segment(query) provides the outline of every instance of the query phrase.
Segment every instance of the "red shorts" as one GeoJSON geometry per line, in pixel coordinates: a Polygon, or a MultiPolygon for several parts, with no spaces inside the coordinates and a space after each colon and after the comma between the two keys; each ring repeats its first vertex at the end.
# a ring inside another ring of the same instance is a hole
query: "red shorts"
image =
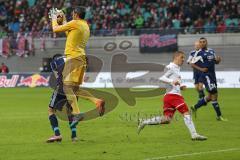
{"type": "Polygon", "coordinates": [[[182,114],[186,113],[187,111],[188,113],[188,107],[185,102],[183,97],[179,95],[175,94],[166,94],[164,97],[163,102],[164,100],[164,107],[163,105],[164,112],[164,116],[171,118],[172,118],[176,110],[177,110],[182,114]]]}

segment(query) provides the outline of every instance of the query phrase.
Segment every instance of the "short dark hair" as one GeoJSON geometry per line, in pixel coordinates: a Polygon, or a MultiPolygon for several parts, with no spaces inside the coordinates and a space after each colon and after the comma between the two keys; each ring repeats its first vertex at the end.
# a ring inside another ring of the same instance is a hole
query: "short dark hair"
{"type": "Polygon", "coordinates": [[[73,12],[78,15],[81,19],[85,19],[86,12],[86,8],[83,6],[77,6],[73,8],[73,12]]]}
{"type": "Polygon", "coordinates": [[[205,37],[201,37],[199,40],[207,40],[205,37]]]}
{"type": "Polygon", "coordinates": [[[64,55],[58,53],[56,54],[52,57],[52,60],[54,60],[64,55]]]}

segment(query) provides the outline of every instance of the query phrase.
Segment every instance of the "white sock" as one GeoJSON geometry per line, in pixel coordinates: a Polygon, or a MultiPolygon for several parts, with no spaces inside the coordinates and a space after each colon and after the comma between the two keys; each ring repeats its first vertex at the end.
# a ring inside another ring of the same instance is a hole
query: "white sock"
{"type": "Polygon", "coordinates": [[[161,119],[163,119],[159,116],[154,117],[149,119],[144,120],[143,123],[147,125],[153,125],[160,124],[161,123],[161,119]]]}
{"type": "Polygon", "coordinates": [[[184,115],[184,120],[185,124],[189,130],[189,131],[191,135],[192,136],[196,134],[197,134],[194,124],[190,115],[184,115]]]}

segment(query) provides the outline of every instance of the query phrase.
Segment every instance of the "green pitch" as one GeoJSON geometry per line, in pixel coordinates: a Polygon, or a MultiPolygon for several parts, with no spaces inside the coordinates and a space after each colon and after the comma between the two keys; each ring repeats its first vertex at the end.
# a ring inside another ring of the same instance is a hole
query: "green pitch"
{"type": "MultiPolygon", "coordinates": [[[[143,99],[137,99],[137,103],[135,107],[130,107],[119,98],[119,105],[111,112],[100,118],[80,123],[78,126],[78,136],[80,141],[76,143],[72,143],[70,139],[70,130],[67,122],[60,121],[60,127],[63,138],[62,143],[46,144],[45,140],[53,134],[48,121],[47,108],[52,90],[41,88],[39,89],[0,89],[0,160],[23,160],[36,159],[46,160],[87,159],[97,160],[128,159],[140,160],[149,159],[166,159],[169,155],[168,159],[179,159],[193,160],[211,159],[226,160],[224,159],[238,160],[240,156],[240,110],[239,101],[240,89],[219,89],[219,101],[224,116],[230,121],[226,122],[216,122],[214,110],[210,104],[198,111],[198,117],[194,121],[198,132],[208,137],[208,141],[198,142],[194,142],[190,140],[190,136],[187,129],[184,124],[180,114],[177,113],[171,125],[161,126],[147,126],[138,136],[136,133],[137,121],[136,123],[137,112],[141,116],[148,116],[162,112],[162,96],[143,99]]],[[[189,105],[195,103],[197,95],[193,89],[188,89],[184,94],[186,101],[189,105]]],[[[80,102],[85,104],[82,110],[87,110],[91,108],[91,104],[85,101],[80,102]]],[[[116,94],[113,89],[103,89],[104,91],[116,94]]]]}

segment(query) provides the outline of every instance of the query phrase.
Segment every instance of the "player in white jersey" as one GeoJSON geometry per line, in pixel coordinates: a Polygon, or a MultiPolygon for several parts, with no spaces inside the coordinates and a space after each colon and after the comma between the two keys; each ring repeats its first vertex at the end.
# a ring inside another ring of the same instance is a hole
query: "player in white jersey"
{"type": "Polygon", "coordinates": [[[138,131],[138,135],[142,129],[147,125],[154,125],[169,124],[172,119],[175,112],[177,110],[183,115],[185,124],[189,130],[191,135],[192,140],[205,140],[208,138],[207,137],[199,135],[196,131],[196,130],[187,106],[181,94],[181,90],[185,89],[187,87],[181,84],[180,67],[184,62],[185,58],[184,52],[180,51],[176,51],[178,52],[174,53],[173,60],[170,64],[166,66],[165,70],[164,75],[160,77],[160,80],[165,83],[166,83],[166,93],[164,96],[163,116],[159,116],[144,120],[139,120],[138,131]]]}

